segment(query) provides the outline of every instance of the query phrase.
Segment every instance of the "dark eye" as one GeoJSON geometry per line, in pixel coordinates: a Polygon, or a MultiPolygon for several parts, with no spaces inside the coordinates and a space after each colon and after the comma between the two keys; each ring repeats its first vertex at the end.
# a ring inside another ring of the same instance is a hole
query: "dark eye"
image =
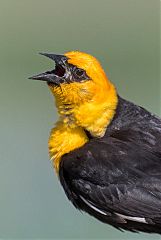
{"type": "Polygon", "coordinates": [[[80,69],[76,69],[75,72],[75,74],[79,77],[83,76],[84,74],[84,70],[80,69]]]}

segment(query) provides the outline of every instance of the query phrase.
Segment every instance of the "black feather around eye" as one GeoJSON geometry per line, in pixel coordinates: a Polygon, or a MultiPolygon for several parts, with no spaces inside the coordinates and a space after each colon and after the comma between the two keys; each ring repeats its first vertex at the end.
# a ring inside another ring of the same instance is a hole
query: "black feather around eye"
{"type": "Polygon", "coordinates": [[[83,69],[77,69],[76,68],[75,73],[78,77],[82,77],[85,73],[83,69]]]}
{"type": "Polygon", "coordinates": [[[73,72],[75,80],[80,81],[85,80],[89,80],[90,79],[86,73],[85,70],[78,68],[74,68],[74,71],[73,72]]]}
{"type": "Polygon", "coordinates": [[[71,64],[69,64],[69,69],[71,73],[73,80],[73,81],[80,82],[85,80],[89,80],[90,79],[88,75],[87,75],[85,70],[77,67],[71,64]]]}

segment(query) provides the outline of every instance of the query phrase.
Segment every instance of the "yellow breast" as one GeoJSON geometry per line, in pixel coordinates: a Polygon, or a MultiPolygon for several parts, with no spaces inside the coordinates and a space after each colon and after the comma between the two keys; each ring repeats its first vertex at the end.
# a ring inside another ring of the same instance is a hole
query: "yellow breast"
{"type": "Polygon", "coordinates": [[[50,158],[53,162],[54,167],[57,173],[59,172],[59,167],[61,159],[61,158],[64,154],[68,153],[73,150],[82,146],[88,141],[88,138],[84,131],[81,127],[72,127],[74,128],[68,127],[65,123],[61,122],[58,122],[55,128],[52,129],[51,132],[48,143],[49,149],[50,158]]]}

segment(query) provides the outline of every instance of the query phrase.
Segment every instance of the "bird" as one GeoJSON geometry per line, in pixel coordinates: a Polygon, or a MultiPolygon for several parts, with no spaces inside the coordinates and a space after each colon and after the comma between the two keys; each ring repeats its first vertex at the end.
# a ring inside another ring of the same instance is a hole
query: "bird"
{"type": "Polygon", "coordinates": [[[104,223],[108,224],[121,231],[156,233],[161,234],[161,119],[157,116],[144,108],[133,103],[120,96],[114,84],[109,79],[98,60],[93,56],[84,52],[76,51],[71,51],[63,54],[45,53],[40,54],[53,60],[56,66],[51,70],[35,75],[31,79],[45,81],[54,97],[57,110],[59,114],[59,119],[52,129],[50,135],[48,143],[49,149],[49,155],[61,184],[67,197],[78,210],[83,211],[89,214],[104,223]]]}

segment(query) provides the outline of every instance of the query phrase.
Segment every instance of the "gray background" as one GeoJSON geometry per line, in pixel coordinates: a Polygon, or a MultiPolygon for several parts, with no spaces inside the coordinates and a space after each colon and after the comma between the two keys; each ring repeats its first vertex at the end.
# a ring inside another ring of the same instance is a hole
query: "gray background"
{"type": "Polygon", "coordinates": [[[159,1],[155,0],[70,0],[0,0],[0,79],[1,83],[0,92],[0,194],[0,238],[22,238],[83,239],[146,239],[160,239],[157,235],[122,233],[90,217],[75,210],[73,206],[68,202],[49,161],[47,143],[50,129],[57,118],[57,115],[53,99],[45,83],[28,80],[29,76],[52,68],[52,63],[36,53],[42,51],[60,53],[71,50],[81,50],[92,54],[100,60],[109,77],[117,87],[120,95],[133,101],[157,114],[161,113],[160,98],[159,57],[159,1]]]}

